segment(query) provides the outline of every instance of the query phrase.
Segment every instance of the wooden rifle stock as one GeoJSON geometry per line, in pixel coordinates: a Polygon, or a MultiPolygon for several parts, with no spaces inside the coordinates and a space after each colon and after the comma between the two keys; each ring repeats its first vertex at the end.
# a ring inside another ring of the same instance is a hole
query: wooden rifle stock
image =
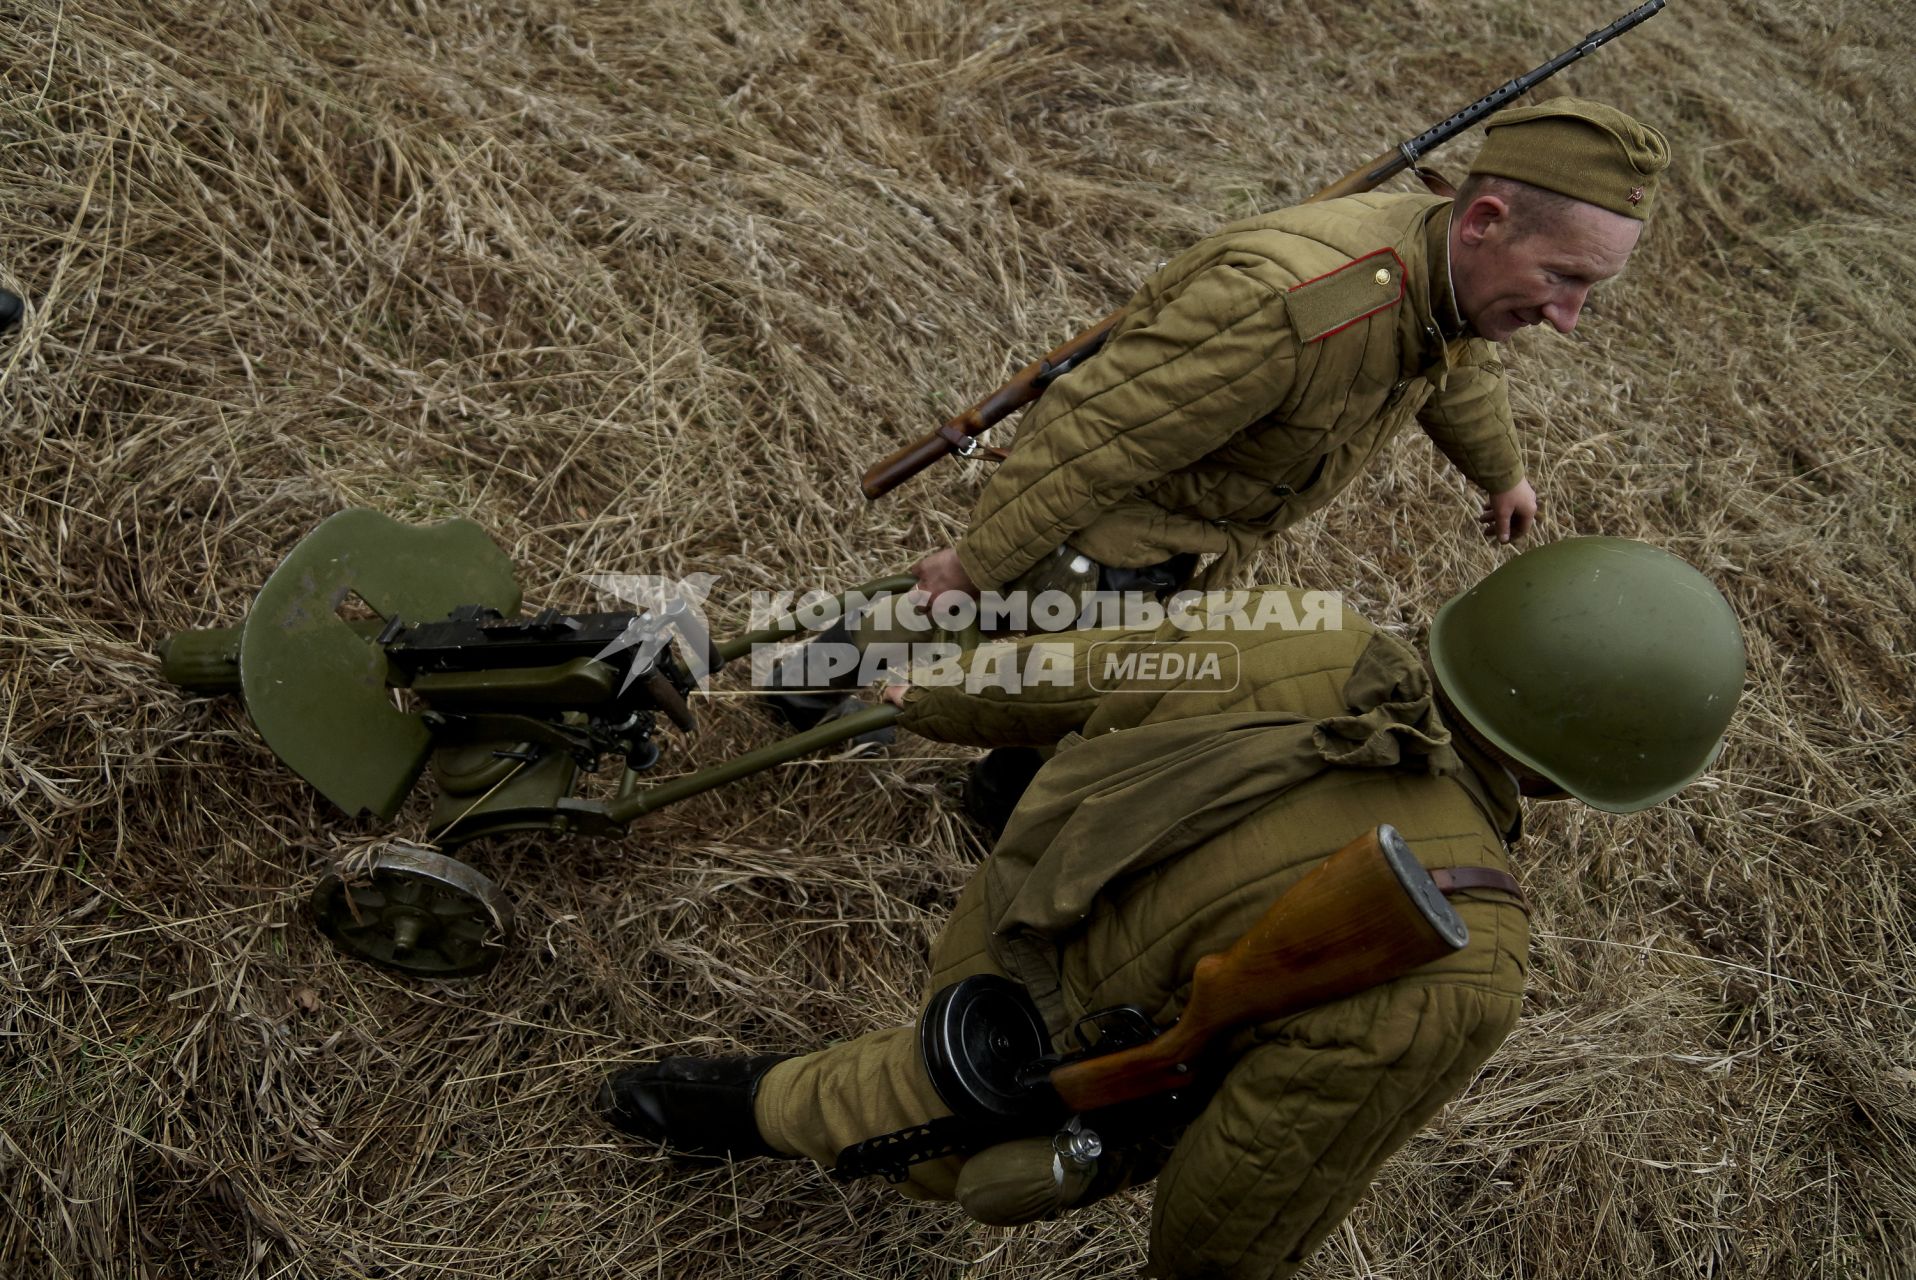
{"type": "MultiPolygon", "coordinates": [[[[1010,381],[936,429],[868,468],[861,480],[861,489],[868,500],[875,500],[949,453],[969,456],[978,450],[973,440],[1001,420],[1036,400],[1057,375],[1096,353],[1124,313],[1117,311],[1026,367],[1010,381]]],[[[1316,192],[1303,204],[1369,192],[1405,168],[1414,168],[1424,155],[1510,103],[1564,67],[1660,11],[1668,0],[1650,0],[1606,27],[1599,29],[1541,66],[1511,80],[1431,128],[1403,142],[1316,192]]]]}
{"type": "Polygon", "coordinates": [[[1384,153],[1360,166],[1312,195],[1303,203],[1312,203],[1371,191],[1411,164],[1399,148],[1384,153]]]}
{"type": "Polygon", "coordinates": [[[946,422],[941,427],[874,464],[861,478],[861,490],[868,499],[877,499],[950,452],[968,456],[977,449],[974,439],[999,421],[1036,400],[1054,378],[1097,351],[1124,313],[1119,310],[1022,369],[1007,383],[946,422]]]}
{"type": "Polygon", "coordinates": [[[1051,1071],[1048,1082],[1071,1112],[1080,1114],[1176,1089],[1194,1081],[1196,1061],[1223,1033],[1278,1018],[1385,983],[1461,947],[1469,934],[1431,878],[1392,827],[1381,826],[1343,847],[1288,890],[1228,950],[1203,957],[1195,967],[1190,998],[1179,1021],[1156,1038],[1131,1048],[1065,1063],[1051,1071]]]}

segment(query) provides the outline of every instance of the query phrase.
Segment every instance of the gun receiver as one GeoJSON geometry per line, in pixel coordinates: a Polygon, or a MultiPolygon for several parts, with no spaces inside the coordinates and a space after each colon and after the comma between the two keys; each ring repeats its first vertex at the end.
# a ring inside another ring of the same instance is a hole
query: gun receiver
{"type": "MultiPolygon", "coordinates": [[[[688,701],[698,674],[804,629],[793,617],[719,645],[683,599],[631,612],[571,613],[549,608],[523,617],[511,565],[478,527],[465,520],[412,529],[369,510],[336,514],[307,536],[269,578],[242,626],[180,632],[161,641],[161,673],[169,682],[198,693],[242,693],[252,722],[278,757],[347,813],[391,818],[429,764],[439,792],[429,830],[442,847],[515,830],[603,835],[659,807],[888,724],[898,712],[885,706],[842,718],[726,762],[644,789],[635,780],[662,755],[654,736],[660,714],[686,734],[696,726],[688,701]],[[624,760],[625,777],[610,800],[579,799],[574,783],[606,756],[624,760]],[[340,611],[350,596],[375,616],[348,620],[340,611]]],[[[869,597],[910,587],[903,576],[864,584],[851,594],[869,597]]]]}
{"type": "MultiPolygon", "coordinates": [[[[1121,308],[1019,371],[1011,380],[925,436],[875,463],[861,478],[861,492],[874,501],[949,453],[969,457],[980,450],[976,438],[1001,420],[1038,399],[1053,379],[1096,353],[1125,314],[1121,308]]],[[[1609,25],[1591,33],[1570,48],[1536,68],[1509,81],[1429,129],[1406,140],[1311,195],[1304,204],[1368,192],[1406,168],[1416,170],[1420,158],[1470,128],[1569,65],[1648,19],[1663,8],[1667,0],[1650,0],[1609,25]]]]}

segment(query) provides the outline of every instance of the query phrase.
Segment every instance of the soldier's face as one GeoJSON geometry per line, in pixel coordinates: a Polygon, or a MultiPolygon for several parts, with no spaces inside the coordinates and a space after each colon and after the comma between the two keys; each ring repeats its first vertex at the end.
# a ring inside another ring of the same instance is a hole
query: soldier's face
{"type": "Polygon", "coordinates": [[[1641,233],[1643,223],[1586,203],[1574,203],[1549,226],[1526,233],[1513,219],[1503,199],[1486,194],[1453,215],[1452,275],[1459,311],[1477,333],[1493,342],[1503,342],[1523,328],[1546,323],[1565,335],[1574,330],[1592,286],[1620,274],[1641,233]]]}

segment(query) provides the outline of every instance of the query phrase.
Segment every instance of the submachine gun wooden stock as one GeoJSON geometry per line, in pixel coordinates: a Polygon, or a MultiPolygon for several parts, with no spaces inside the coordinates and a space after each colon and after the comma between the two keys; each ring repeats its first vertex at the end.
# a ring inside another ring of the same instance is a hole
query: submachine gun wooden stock
{"type": "Polygon", "coordinates": [[[1477,868],[1432,873],[1423,867],[1394,828],[1382,824],[1339,850],[1282,894],[1232,946],[1197,962],[1183,1014],[1161,1033],[1144,1011],[1127,1006],[1090,1015],[1073,1030],[1075,1040],[1093,1042],[1070,1054],[1053,1054],[1045,1021],[1021,986],[997,975],[977,975],[944,988],[931,999],[920,1023],[920,1048],[931,1082],[953,1115],[853,1145],[841,1153],[833,1173],[842,1178],[879,1174],[900,1181],[911,1164],[948,1155],[971,1153],[1010,1139],[1051,1133],[1060,1158],[1094,1160],[1110,1136],[1149,1131],[1188,1116],[1204,1099],[1200,1086],[1211,1048],[1229,1032],[1269,1021],[1391,981],[1466,944],[1469,932],[1444,895],[1460,888],[1486,887],[1521,897],[1514,881],[1502,872],[1477,868]]]}
{"type": "MultiPolygon", "coordinates": [[[[1121,309],[1021,369],[1010,381],[947,421],[941,427],[870,466],[860,481],[865,498],[874,501],[946,455],[973,458],[986,450],[977,437],[1008,416],[1038,399],[1051,382],[1096,353],[1125,313],[1121,309]]],[[[1310,196],[1305,204],[1371,191],[1399,172],[1410,169],[1441,194],[1450,194],[1446,184],[1419,166],[1420,158],[1505,106],[1573,62],[1648,19],[1663,8],[1667,0],[1650,0],[1533,70],[1511,80],[1436,125],[1372,159],[1310,196]]]]}

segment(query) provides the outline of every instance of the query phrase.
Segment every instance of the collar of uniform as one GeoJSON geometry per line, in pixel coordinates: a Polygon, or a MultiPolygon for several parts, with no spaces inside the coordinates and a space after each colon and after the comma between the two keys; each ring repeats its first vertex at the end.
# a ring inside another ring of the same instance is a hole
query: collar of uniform
{"type": "MultiPolygon", "coordinates": [[[[1507,845],[1516,843],[1523,833],[1521,793],[1517,778],[1478,742],[1468,724],[1458,723],[1463,719],[1439,702],[1439,718],[1449,731],[1450,744],[1471,777],[1459,780],[1476,800],[1480,808],[1499,831],[1507,845]]],[[[1436,677],[1433,671],[1430,678],[1435,686],[1436,677]]]]}
{"type": "Polygon", "coordinates": [[[1454,342],[1467,336],[1469,329],[1457,306],[1450,263],[1449,242],[1450,218],[1454,205],[1446,204],[1433,211],[1426,224],[1426,242],[1430,260],[1433,304],[1432,313],[1445,339],[1454,342]]]}
{"type": "Polygon", "coordinates": [[[1424,270],[1410,273],[1409,290],[1411,306],[1404,310],[1403,376],[1425,378],[1442,390],[1465,328],[1456,309],[1449,276],[1448,229],[1450,203],[1435,202],[1425,214],[1419,229],[1411,238],[1416,245],[1420,234],[1424,270]]]}
{"type": "Polygon", "coordinates": [[[1503,765],[1481,749],[1466,732],[1452,731],[1451,744],[1477,785],[1473,788],[1466,783],[1466,789],[1472,791],[1486,815],[1498,829],[1507,845],[1516,843],[1522,836],[1522,809],[1520,788],[1516,779],[1503,765]]]}

